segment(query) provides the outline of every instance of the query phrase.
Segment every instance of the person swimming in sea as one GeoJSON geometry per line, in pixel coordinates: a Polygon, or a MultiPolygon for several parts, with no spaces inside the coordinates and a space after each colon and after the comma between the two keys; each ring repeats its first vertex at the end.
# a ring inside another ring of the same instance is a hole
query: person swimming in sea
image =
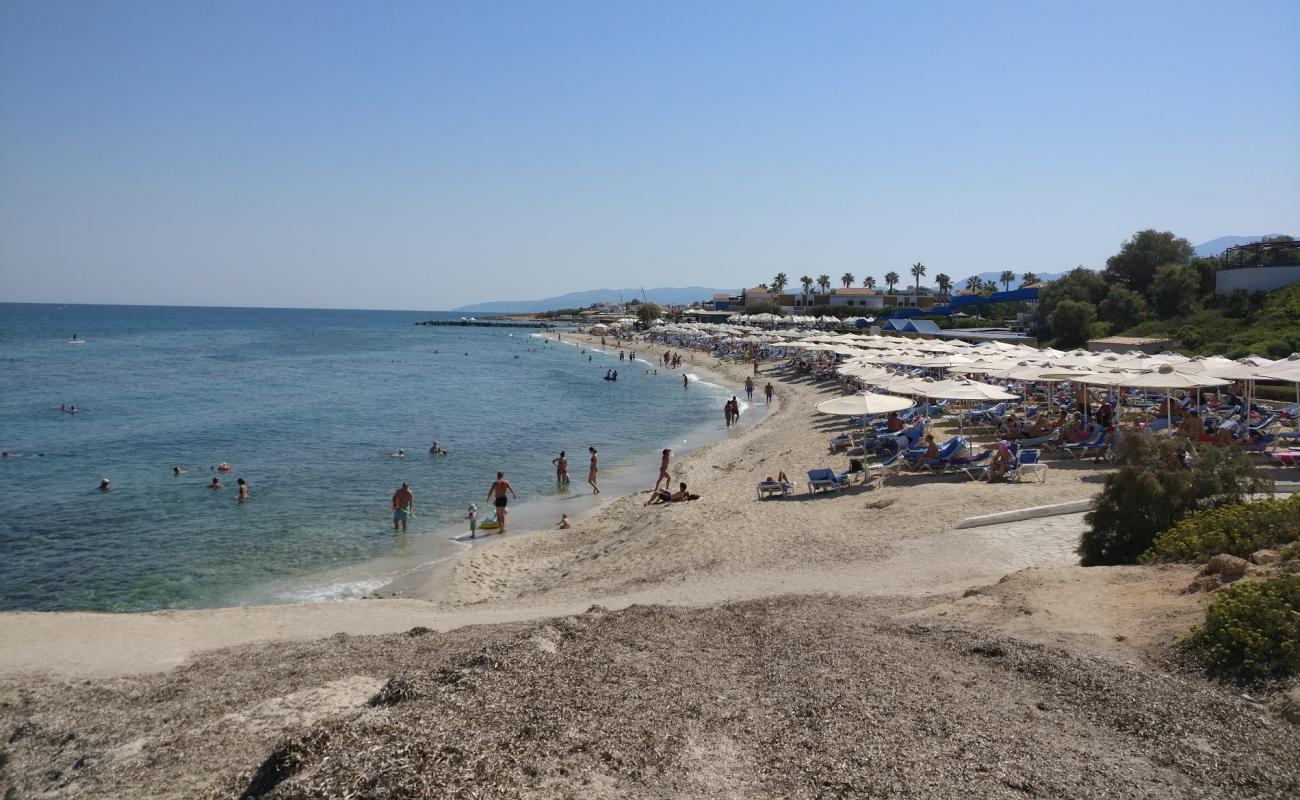
{"type": "Polygon", "coordinates": [[[433,455],[447,455],[448,453],[445,449],[441,447],[437,441],[433,441],[430,448],[429,453],[433,455]]]}
{"type": "Polygon", "coordinates": [[[396,452],[390,454],[390,457],[397,458],[405,458],[406,456],[404,449],[400,449],[396,452]]]}
{"type": "Polygon", "coordinates": [[[110,482],[108,478],[103,478],[98,488],[102,492],[106,492],[111,490],[110,482]]]}
{"type": "Polygon", "coordinates": [[[219,490],[225,488],[218,477],[213,477],[211,482],[207,487],[213,490],[219,490]]]}

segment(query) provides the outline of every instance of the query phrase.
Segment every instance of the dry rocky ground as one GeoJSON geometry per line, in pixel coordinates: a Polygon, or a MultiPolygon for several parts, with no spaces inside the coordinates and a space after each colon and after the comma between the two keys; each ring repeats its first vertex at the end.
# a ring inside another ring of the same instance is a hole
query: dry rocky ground
{"type": "Polygon", "coordinates": [[[1245,695],[1149,664],[1131,665],[983,632],[957,619],[917,616],[929,599],[778,597],[695,609],[639,606],[530,623],[365,637],[339,636],[314,642],[238,648],[209,653],[165,674],[95,681],[24,680],[0,687],[0,796],[10,799],[84,797],[453,798],[730,797],[1145,797],[1295,797],[1300,795],[1300,733],[1245,695]]]}

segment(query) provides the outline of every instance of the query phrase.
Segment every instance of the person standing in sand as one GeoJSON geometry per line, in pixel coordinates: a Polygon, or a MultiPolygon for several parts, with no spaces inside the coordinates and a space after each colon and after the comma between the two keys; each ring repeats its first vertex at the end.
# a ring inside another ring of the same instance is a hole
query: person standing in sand
{"type": "Polygon", "coordinates": [[[724,404],[724,417],[726,426],[729,430],[732,424],[732,407],[730,401],[726,401],[724,404]]]}
{"type": "Polygon", "coordinates": [[[407,527],[408,518],[413,515],[413,493],[404,481],[392,497],[393,521],[395,532],[399,527],[404,532],[407,527]]]}
{"type": "Polygon", "coordinates": [[[488,499],[492,500],[496,509],[497,519],[499,524],[498,533],[504,534],[506,530],[507,504],[508,504],[507,492],[517,499],[517,494],[508,480],[506,480],[503,472],[498,472],[496,478],[489,490],[488,499]]]}
{"type": "Polygon", "coordinates": [[[658,492],[661,482],[667,489],[671,484],[671,476],[669,472],[669,465],[671,453],[671,449],[665,448],[662,452],[661,462],[656,483],[652,492],[658,492]]]}
{"type": "Polygon", "coordinates": [[[774,389],[772,384],[770,381],[766,383],[764,390],[766,402],[767,406],[771,404],[774,394],[774,389]]]}
{"type": "Polygon", "coordinates": [[[747,376],[744,385],[745,390],[747,394],[747,399],[752,402],[752,398],[755,384],[752,378],[747,376]]]}
{"type": "Polygon", "coordinates": [[[589,447],[590,459],[588,482],[593,488],[593,494],[599,494],[600,490],[597,484],[598,462],[597,450],[593,447],[589,447]]]}

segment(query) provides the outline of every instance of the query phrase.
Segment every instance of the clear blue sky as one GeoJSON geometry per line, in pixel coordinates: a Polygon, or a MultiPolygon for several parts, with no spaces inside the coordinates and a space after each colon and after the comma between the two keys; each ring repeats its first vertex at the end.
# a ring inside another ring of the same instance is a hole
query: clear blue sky
{"type": "Polygon", "coordinates": [[[1300,2],[765,3],[627,2],[61,2],[3,0],[0,4],[0,300],[429,309],[494,299],[524,299],[598,287],[681,285],[736,287],[768,280],[774,273],[883,275],[918,261],[956,278],[986,270],[1049,271],[1102,263],[1131,232],[1147,227],[1172,230],[1196,243],[1223,235],[1300,231],[1300,2]]]}

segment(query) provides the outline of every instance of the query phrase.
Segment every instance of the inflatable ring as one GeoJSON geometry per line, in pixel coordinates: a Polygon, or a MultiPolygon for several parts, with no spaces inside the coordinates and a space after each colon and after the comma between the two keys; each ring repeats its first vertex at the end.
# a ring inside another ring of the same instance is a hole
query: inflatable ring
{"type": "Polygon", "coordinates": [[[217,468],[218,471],[223,472],[227,472],[232,471],[232,467],[225,463],[221,463],[217,468]]]}

